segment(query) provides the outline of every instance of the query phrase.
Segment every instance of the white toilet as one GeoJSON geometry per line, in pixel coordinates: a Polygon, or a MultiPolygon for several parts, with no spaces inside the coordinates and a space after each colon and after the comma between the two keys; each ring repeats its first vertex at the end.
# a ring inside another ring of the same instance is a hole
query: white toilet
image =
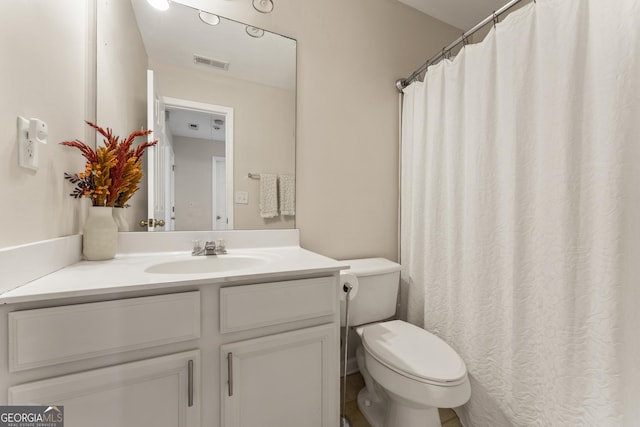
{"type": "MultiPolygon", "coordinates": [[[[367,385],[358,394],[358,405],[371,427],[437,427],[441,425],[437,408],[452,408],[464,404],[470,398],[470,387],[465,364],[457,353],[441,339],[421,328],[400,320],[382,321],[395,315],[401,266],[382,258],[344,260],[351,268],[342,274],[352,274],[357,277],[358,284],[349,303],[349,326],[357,326],[356,330],[363,343],[357,350],[357,365],[367,385]]],[[[345,301],[341,301],[341,314],[343,327],[345,323],[345,301]]]]}

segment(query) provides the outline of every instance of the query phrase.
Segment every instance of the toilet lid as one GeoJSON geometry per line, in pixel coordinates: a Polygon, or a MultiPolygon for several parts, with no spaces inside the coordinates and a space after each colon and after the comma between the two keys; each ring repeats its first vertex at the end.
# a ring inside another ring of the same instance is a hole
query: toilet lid
{"type": "Polygon", "coordinates": [[[466,366],[458,354],[446,343],[436,336],[421,328],[403,321],[396,320],[363,327],[362,341],[366,350],[381,363],[393,370],[410,377],[431,382],[446,383],[459,381],[466,376],[466,366]]]}

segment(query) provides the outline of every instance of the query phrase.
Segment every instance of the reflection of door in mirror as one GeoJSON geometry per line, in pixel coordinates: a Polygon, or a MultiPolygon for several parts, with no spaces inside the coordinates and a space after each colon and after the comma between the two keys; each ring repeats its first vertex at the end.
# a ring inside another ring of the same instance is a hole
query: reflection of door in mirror
{"type": "Polygon", "coordinates": [[[148,129],[153,132],[149,135],[149,141],[158,140],[157,145],[148,149],[147,168],[148,208],[146,223],[148,231],[171,230],[173,225],[172,216],[173,207],[170,203],[173,199],[172,191],[174,187],[172,181],[174,175],[170,172],[173,168],[174,151],[170,133],[166,127],[166,109],[164,101],[156,86],[153,71],[148,69],[147,76],[147,103],[148,129]]]}
{"type": "MultiPolygon", "coordinates": [[[[148,182],[149,192],[159,195],[167,194],[163,200],[173,200],[169,213],[174,225],[172,230],[181,231],[206,230],[214,229],[218,230],[232,228],[233,206],[231,202],[232,192],[227,190],[233,186],[233,108],[167,97],[163,97],[160,103],[164,109],[164,129],[161,136],[168,142],[173,160],[170,167],[156,169],[155,179],[148,182]],[[170,195],[154,187],[162,187],[164,183],[171,185],[171,179],[162,174],[173,175],[174,194],[170,195]]],[[[149,161],[157,165],[159,160],[151,157],[162,153],[158,151],[149,156],[149,161]]],[[[162,215],[156,202],[154,215],[162,215]]]]}
{"type": "Polygon", "coordinates": [[[213,203],[212,208],[213,215],[212,226],[214,230],[227,230],[228,219],[226,207],[226,172],[225,157],[213,156],[212,163],[213,170],[212,173],[212,199],[213,203]]]}

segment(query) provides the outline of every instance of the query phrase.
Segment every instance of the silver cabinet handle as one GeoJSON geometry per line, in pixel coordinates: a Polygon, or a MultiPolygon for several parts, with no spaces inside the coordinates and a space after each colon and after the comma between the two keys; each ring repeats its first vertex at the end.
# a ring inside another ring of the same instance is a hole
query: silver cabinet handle
{"type": "Polygon", "coordinates": [[[188,363],[188,407],[193,407],[194,387],[193,380],[194,368],[193,370],[194,366],[193,360],[189,360],[188,363]]]}
{"type": "Polygon", "coordinates": [[[233,396],[233,356],[231,352],[229,352],[227,356],[228,364],[228,395],[229,397],[233,396]]]}

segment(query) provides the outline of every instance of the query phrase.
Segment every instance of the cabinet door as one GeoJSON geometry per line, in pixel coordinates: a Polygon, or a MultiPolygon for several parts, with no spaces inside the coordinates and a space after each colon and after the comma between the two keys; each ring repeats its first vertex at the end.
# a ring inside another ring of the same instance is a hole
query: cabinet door
{"type": "Polygon", "coordinates": [[[339,389],[337,325],[329,324],[225,345],[221,346],[222,386],[221,393],[222,427],[334,427],[339,424],[339,389]]]}
{"type": "Polygon", "coordinates": [[[64,376],[20,385],[9,388],[9,403],[13,405],[64,405],[65,427],[138,427],[142,426],[165,427],[196,427],[200,425],[200,407],[199,378],[200,356],[197,350],[64,376]]]}

